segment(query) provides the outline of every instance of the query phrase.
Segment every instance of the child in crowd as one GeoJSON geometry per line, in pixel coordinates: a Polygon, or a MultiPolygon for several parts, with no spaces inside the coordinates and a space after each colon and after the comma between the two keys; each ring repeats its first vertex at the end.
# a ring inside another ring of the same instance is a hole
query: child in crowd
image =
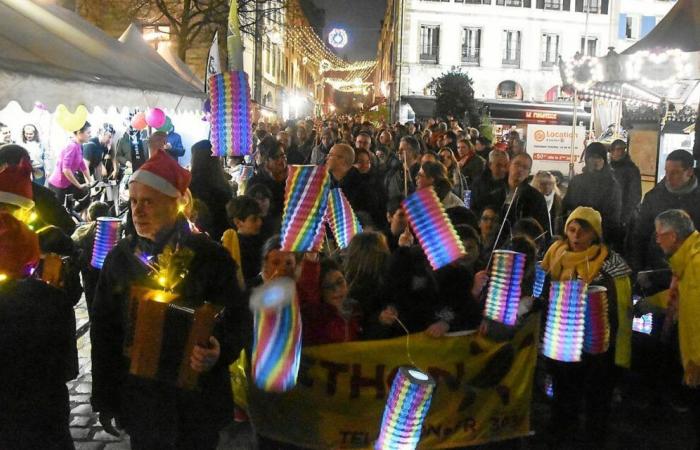
{"type": "Polygon", "coordinates": [[[71,237],[79,251],[78,265],[82,276],[83,286],[89,313],[95,292],[100,270],[92,267],[91,262],[95,237],[97,226],[97,219],[108,215],[109,211],[109,205],[103,202],[95,202],[90,205],[87,212],[89,222],[77,228],[71,237]]]}
{"type": "Polygon", "coordinates": [[[227,216],[233,228],[225,231],[222,237],[222,242],[233,258],[238,264],[241,278],[246,284],[260,273],[261,265],[261,250],[263,243],[260,233],[263,221],[261,208],[256,200],[247,196],[242,196],[232,199],[227,205],[227,216]]]}
{"type": "Polygon", "coordinates": [[[274,217],[269,213],[272,199],[272,193],[268,187],[263,184],[257,184],[252,186],[248,189],[247,196],[254,199],[260,207],[261,212],[260,215],[263,221],[260,233],[262,241],[279,232],[281,224],[281,217],[274,217]]]}

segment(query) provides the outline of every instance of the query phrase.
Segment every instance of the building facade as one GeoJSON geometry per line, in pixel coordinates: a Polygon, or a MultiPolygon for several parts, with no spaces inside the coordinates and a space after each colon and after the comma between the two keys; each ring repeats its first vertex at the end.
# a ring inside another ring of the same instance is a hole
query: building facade
{"type": "Polygon", "coordinates": [[[407,96],[431,96],[428,85],[432,79],[453,68],[464,71],[473,79],[476,98],[534,101],[554,101],[561,97],[561,81],[557,64],[559,58],[570,59],[577,54],[587,56],[604,56],[612,46],[620,53],[648,33],[672,7],[676,0],[388,0],[377,57],[378,67],[374,90],[385,89],[391,107],[398,112],[401,98],[407,96]]]}

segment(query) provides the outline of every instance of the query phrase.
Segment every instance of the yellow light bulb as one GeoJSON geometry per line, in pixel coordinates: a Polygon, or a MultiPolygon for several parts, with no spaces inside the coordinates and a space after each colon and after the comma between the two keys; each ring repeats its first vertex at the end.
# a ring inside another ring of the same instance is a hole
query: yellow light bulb
{"type": "Polygon", "coordinates": [[[162,276],[161,275],[158,279],[158,283],[165,288],[167,281],[166,277],[162,276]]]}
{"type": "Polygon", "coordinates": [[[7,280],[8,276],[6,274],[2,273],[0,273],[0,282],[3,282],[7,280]]]}

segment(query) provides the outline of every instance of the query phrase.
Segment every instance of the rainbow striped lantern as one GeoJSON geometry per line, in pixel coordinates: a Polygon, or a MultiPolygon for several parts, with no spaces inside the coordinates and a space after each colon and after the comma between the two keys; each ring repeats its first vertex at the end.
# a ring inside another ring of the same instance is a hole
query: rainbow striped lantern
{"type": "Polygon", "coordinates": [[[409,221],[433,269],[437,270],[461,257],[466,254],[464,247],[447,215],[441,202],[432,188],[417,190],[401,203],[407,213],[409,221]]]}
{"type": "Polygon", "coordinates": [[[608,351],[610,336],[610,328],[608,316],[608,307],[607,288],[600,286],[590,286],[588,289],[588,300],[586,303],[585,327],[583,351],[590,354],[599,354],[608,351]]]}
{"type": "Polygon", "coordinates": [[[254,313],[254,337],[252,359],[252,376],[257,387],[268,392],[285,392],[291,390],[296,384],[300,363],[302,327],[295,282],[289,278],[280,278],[265,284],[251,294],[250,306],[254,313]]]}
{"type": "Polygon", "coordinates": [[[323,221],[327,209],[330,187],[330,177],[324,166],[304,165],[290,165],[288,169],[288,174],[285,192],[285,204],[281,229],[282,251],[299,252],[319,251],[322,241],[318,235],[324,232],[323,221]]]}
{"type": "Polygon", "coordinates": [[[119,239],[120,226],[121,220],[117,218],[105,217],[100,217],[97,220],[95,237],[91,261],[92,267],[99,269],[103,268],[104,261],[107,255],[116,245],[119,239]]]}
{"type": "Polygon", "coordinates": [[[420,439],[422,425],[429,409],[433,392],[436,384],[434,379],[429,375],[413,367],[400,367],[393,381],[384,412],[379,436],[375,444],[375,450],[415,449],[420,439]]]}
{"type": "Polygon", "coordinates": [[[243,71],[230,71],[213,75],[208,79],[211,108],[211,133],[212,153],[216,156],[222,157],[227,156],[242,156],[249,153],[252,145],[251,110],[250,94],[247,74],[243,71]]]}
{"type": "Polygon", "coordinates": [[[521,284],[524,273],[526,254],[505,250],[495,250],[493,255],[490,279],[484,312],[485,318],[510,326],[515,325],[521,296],[521,284]]]}
{"type": "Polygon", "coordinates": [[[544,336],[543,355],[555,360],[565,362],[575,362],[580,361],[583,347],[586,309],[587,284],[580,280],[572,280],[568,281],[553,281],[551,285],[546,327],[544,336]]]}
{"type": "Polygon", "coordinates": [[[362,231],[362,227],[349,202],[340,188],[330,190],[327,214],[326,219],[330,226],[339,248],[343,249],[347,247],[350,241],[354,236],[362,231]]]}
{"type": "Polygon", "coordinates": [[[546,273],[541,266],[541,262],[537,262],[535,269],[535,279],[533,287],[533,297],[540,297],[543,292],[546,275],[546,273]]]}

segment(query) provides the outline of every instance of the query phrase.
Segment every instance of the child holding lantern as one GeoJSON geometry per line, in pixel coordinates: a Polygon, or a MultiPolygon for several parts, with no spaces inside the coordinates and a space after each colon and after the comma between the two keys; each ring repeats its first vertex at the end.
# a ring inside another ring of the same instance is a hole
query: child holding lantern
{"type": "Polygon", "coordinates": [[[260,233],[263,221],[261,208],[256,200],[247,196],[233,198],[227,205],[226,209],[229,220],[234,227],[223,232],[222,243],[237,263],[242,273],[242,281],[250,281],[259,274],[261,266],[261,253],[263,242],[260,233]]]}
{"type": "MultiPolygon", "coordinates": [[[[558,326],[554,322],[562,319],[563,312],[553,320],[552,309],[558,298],[559,291],[570,288],[578,279],[584,283],[583,288],[595,285],[607,288],[607,323],[609,327],[609,345],[594,354],[588,352],[579,345],[577,357],[571,358],[554,357],[547,352],[548,340],[545,332],[545,352],[553,382],[554,397],[550,427],[555,439],[560,442],[569,438],[576,432],[578,415],[581,402],[585,399],[584,415],[587,438],[600,444],[605,441],[613,390],[617,379],[618,367],[629,367],[630,361],[631,327],[631,290],[630,275],[631,271],[623,259],[603,243],[602,222],[600,212],[588,207],[578,207],[569,216],[565,225],[565,238],[554,242],[548,250],[541,265],[554,285],[551,291],[547,328],[558,326]]],[[[592,297],[585,298],[585,291],[582,296],[585,306],[579,310],[577,320],[582,324],[584,320],[581,313],[592,304],[592,297]]],[[[571,343],[561,341],[552,344],[560,349],[568,347],[571,343]]]]}

